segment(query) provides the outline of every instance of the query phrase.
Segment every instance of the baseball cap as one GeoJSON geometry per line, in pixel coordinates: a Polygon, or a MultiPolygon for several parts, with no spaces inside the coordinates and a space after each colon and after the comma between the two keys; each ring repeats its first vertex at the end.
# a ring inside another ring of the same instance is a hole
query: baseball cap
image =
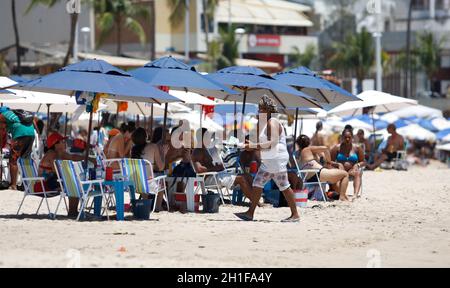
{"type": "Polygon", "coordinates": [[[47,139],[47,146],[48,148],[52,148],[55,144],[62,140],[66,139],[66,137],[65,137],[60,134],[56,132],[51,134],[50,134],[47,139]]]}

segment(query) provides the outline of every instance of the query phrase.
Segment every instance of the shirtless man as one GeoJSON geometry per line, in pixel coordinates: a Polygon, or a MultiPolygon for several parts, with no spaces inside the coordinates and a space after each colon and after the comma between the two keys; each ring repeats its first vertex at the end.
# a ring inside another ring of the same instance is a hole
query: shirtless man
{"type": "MultiPolygon", "coordinates": [[[[235,175],[226,171],[222,164],[214,163],[213,157],[206,147],[204,147],[204,143],[202,143],[203,148],[197,148],[193,150],[192,155],[192,161],[194,168],[197,173],[218,172],[217,178],[220,184],[225,187],[231,189],[235,186],[239,185],[243,193],[246,197],[250,199],[252,190],[251,185],[253,180],[250,174],[235,175]]],[[[206,179],[206,185],[212,185],[212,182],[210,183],[207,182],[212,180],[211,177],[206,179]]],[[[202,128],[202,135],[204,136],[208,129],[202,128]]]]}
{"type": "MultiPolygon", "coordinates": [[[[114,129],[110,130],[108,143],[105,145],[104,152],[107,159],[120,159],[125,158],[130,156],[132,144],[130,130],[126,124],[122,124],[120,129],[114,129]]],[[[116,161],[110,165],[115,169],[119,169],[119,165],[116,161]]]]}
{"type": "Polygon", "coordinates": [[[404,139],[401,135],[396,132],[396,127],[394,124],[390,124],[387,128],[388,133],[392,135],[388,138],[386,148],[382,150],[382,154],[378,156],[373,164],[367,166],[368,169],[373,170],[380,166],[384,161],[392,161],[397,158],[397,152],[404,149],[404,139]]]}
{"type": "Polygon", "coordinates": [[[321,121],[320,121],[316,123],[316,131],[312,137],[311,138],[311,145],[314,146],[325,146],[325,142],[324,137],[321,132],[323,128],[323,125],[321,121]]]}

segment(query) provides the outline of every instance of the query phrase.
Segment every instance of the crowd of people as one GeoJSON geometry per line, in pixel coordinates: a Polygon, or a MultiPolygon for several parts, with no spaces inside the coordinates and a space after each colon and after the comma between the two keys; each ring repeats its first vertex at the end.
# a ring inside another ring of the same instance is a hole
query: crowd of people
{"type": "MultiPolygon", "coordinates": [[[[301,134],[294,142],[294,148],[287,145],[288,136],[281,122],[275,117],[271,117],[277,110],[276,103],[265,95],[259,105],[259,114],[267,114],[269,119],[261,131],[256,143],[251,142],[248,135],[238,154],[240,169],[238,173],[227,170],[220,158],[220,151],[215,147],[207,147],[203,140],[201,147],[175,147],[174,142],[183,141],[183,134],[173,142],[174,133],[182,124],[170,130],[159,127],[151,131],[136,126],[135,122],[124,123],[116,128],[110,124],[95,128],[88,146],[88,131],[81,129],[78,134],[71,137],[71,149],[66,148],[69,139],[51,128],[44,132],[42,121],[33,121],[27,124],[14,112],[5,107],[0,108],[0,128],[2,141],[7,133],[11,135],[9,167],[11,178],[11,189],[17,189],[17,158],[30,156],[36,138],[47,132],[44,152],[39,162],[38,174],[45,178],[45,191],[55,191],[60,189],[54,165],[54,160],[64,160],[83,161],[85,150],[100,144],[105,159],[131,158],[148,160],[152,166],[154,176],[167,175],[169,169],[174,177],[192,177],[198,173],[217,172],[217,178],[221,186],[231,190],[239,188],[251,203],[247,212],[235,214],[242,220],[252,220],[257,207],[262,205],[261,198],[265,185],[272,180],[283,195],[291,211],[291,215],[283,221],[290,222],[298,221],[299,217],[296,206],[294,190],[303,189],[304,182],[320,182],[329,184],[329,189],[326,194],[330,200],[350,201],[360,197],[363,169],[376,169],[381,163],[395,159],[398,152],[404,149],[404,138],[396,132],[396,126],[392,124],[387,128],[390,135],[385,146],[380,153],[371,158],[372,148],[362,129],[355,134],[352,126],[347,126],[340,135],[338,144],[327,147],[322,133],[323,125],[319,121],[314,134],[311,138],[301,134]],[[297,174],[295,162],[301,170],[314,170],[318,173],[297,174]],[[349,197],[347,192],[350,181],[353,181],[353,199],[349,197]],[[255,166],[257,171],[250,172],[250,166],[255,166]]],[[[78,199],[69,199],[69,216],[77,216],[78,199]]],[[[164,207],[162,192],[157,198],[157,212],[164,207]]],[[[197,139],[203,139],[208,130],[204,128],[198,131],[197,139]]],[[[120,168],[117,162],[111,164],[116,171],[120,168]]],[[[95,165],[98,158],[88,158],[95,165]]]]}

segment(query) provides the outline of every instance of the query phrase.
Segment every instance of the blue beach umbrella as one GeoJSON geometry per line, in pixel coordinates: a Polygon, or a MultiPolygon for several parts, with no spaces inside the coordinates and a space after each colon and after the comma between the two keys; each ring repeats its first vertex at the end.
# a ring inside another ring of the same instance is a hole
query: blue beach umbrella
{"type": "MultiPolygon", "coordinates": [[[[130,71],[130,74],[142,81],[153,86],[166,86],[173,90],[176,90],[196,93],[205,96],[220,98],[234,92],[223,85],[205,78],[205,76],[197,72],[195,68],[182,62],[170,56],[166,56],[155,60],[147,64],[143,67],[130,71]]],[[[164,127],[166,126],[167,112],[167,104],[166,106],[164,120],[164,127]]]]}
{"type": "Polygon", "coordinates": [[[437,133],[436,132],[436,136],[439,141],[448,142],[450,142],[450,129],[446,129],[441,131],[437,133]]]}
{"type": "Polygon", "coordinates": [[[324,79],[305,67],[299,67],[286,72],[281,72],[275,75],[274,78],[283,83],[292,86],[305,93],[315,98],[319,103],[332,104],[340,104],[349,101],[356,101],[361,100],[344,89],[324,79]]]}
{"type": "Polygon", "coordinates": [[[222,99],[227,100],[243,102],[243,115],[245,114],[245,106],[247,102],[258,104],[262,96],[266,94],[272,98],[284,109],[290,107],[321,108],[320,104],[316,103],[314,98],[285,84],[279,82],[259,68],[249,67],[233,66],[218,71],[218,72],[206,75],[206,77],[227,86],[240,94],[236,95],[228,95],[222,99]]]}
{"type": "MultiPolygon", "coordinates": [[[[79,96],[83,93],[102,93],[106,94],[106,98],[119,101],[150,102],[155,103],[182,102],[179,99],[155,88],[150,87],[143,82],[136,79],[126,72],[113,66],[106,62],[101,60],[86,60],[65,67],[56,72],[36,79],[28,82],[20,83],[13,87],[13,89],[43,92],[75,96],[79,96]]],[[[92,127],[92,111],[91,109],[89,125],[88,142],[89,144],[92,127]]],[[[86,150],[86,166],[88,157],[89,149],[86,150]]]]}

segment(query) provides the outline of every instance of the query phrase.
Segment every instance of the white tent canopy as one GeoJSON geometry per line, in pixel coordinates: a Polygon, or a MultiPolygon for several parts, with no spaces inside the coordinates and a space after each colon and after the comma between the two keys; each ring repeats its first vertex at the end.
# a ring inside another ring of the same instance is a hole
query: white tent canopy
{"type": "Polygon", "coordinates": [[[373,113],[385,113],[397,110],[408,106],[417,105],[418,102],[416,100],[408,99],[402,97],[394,96],[390,94],[382,92],[370,90],[356,96],[363,101],[350,101],[342,104],[334,108],[327,113],[330,115],[349,116],[361,114],[364,108],[375,107],[373,113]]]}

